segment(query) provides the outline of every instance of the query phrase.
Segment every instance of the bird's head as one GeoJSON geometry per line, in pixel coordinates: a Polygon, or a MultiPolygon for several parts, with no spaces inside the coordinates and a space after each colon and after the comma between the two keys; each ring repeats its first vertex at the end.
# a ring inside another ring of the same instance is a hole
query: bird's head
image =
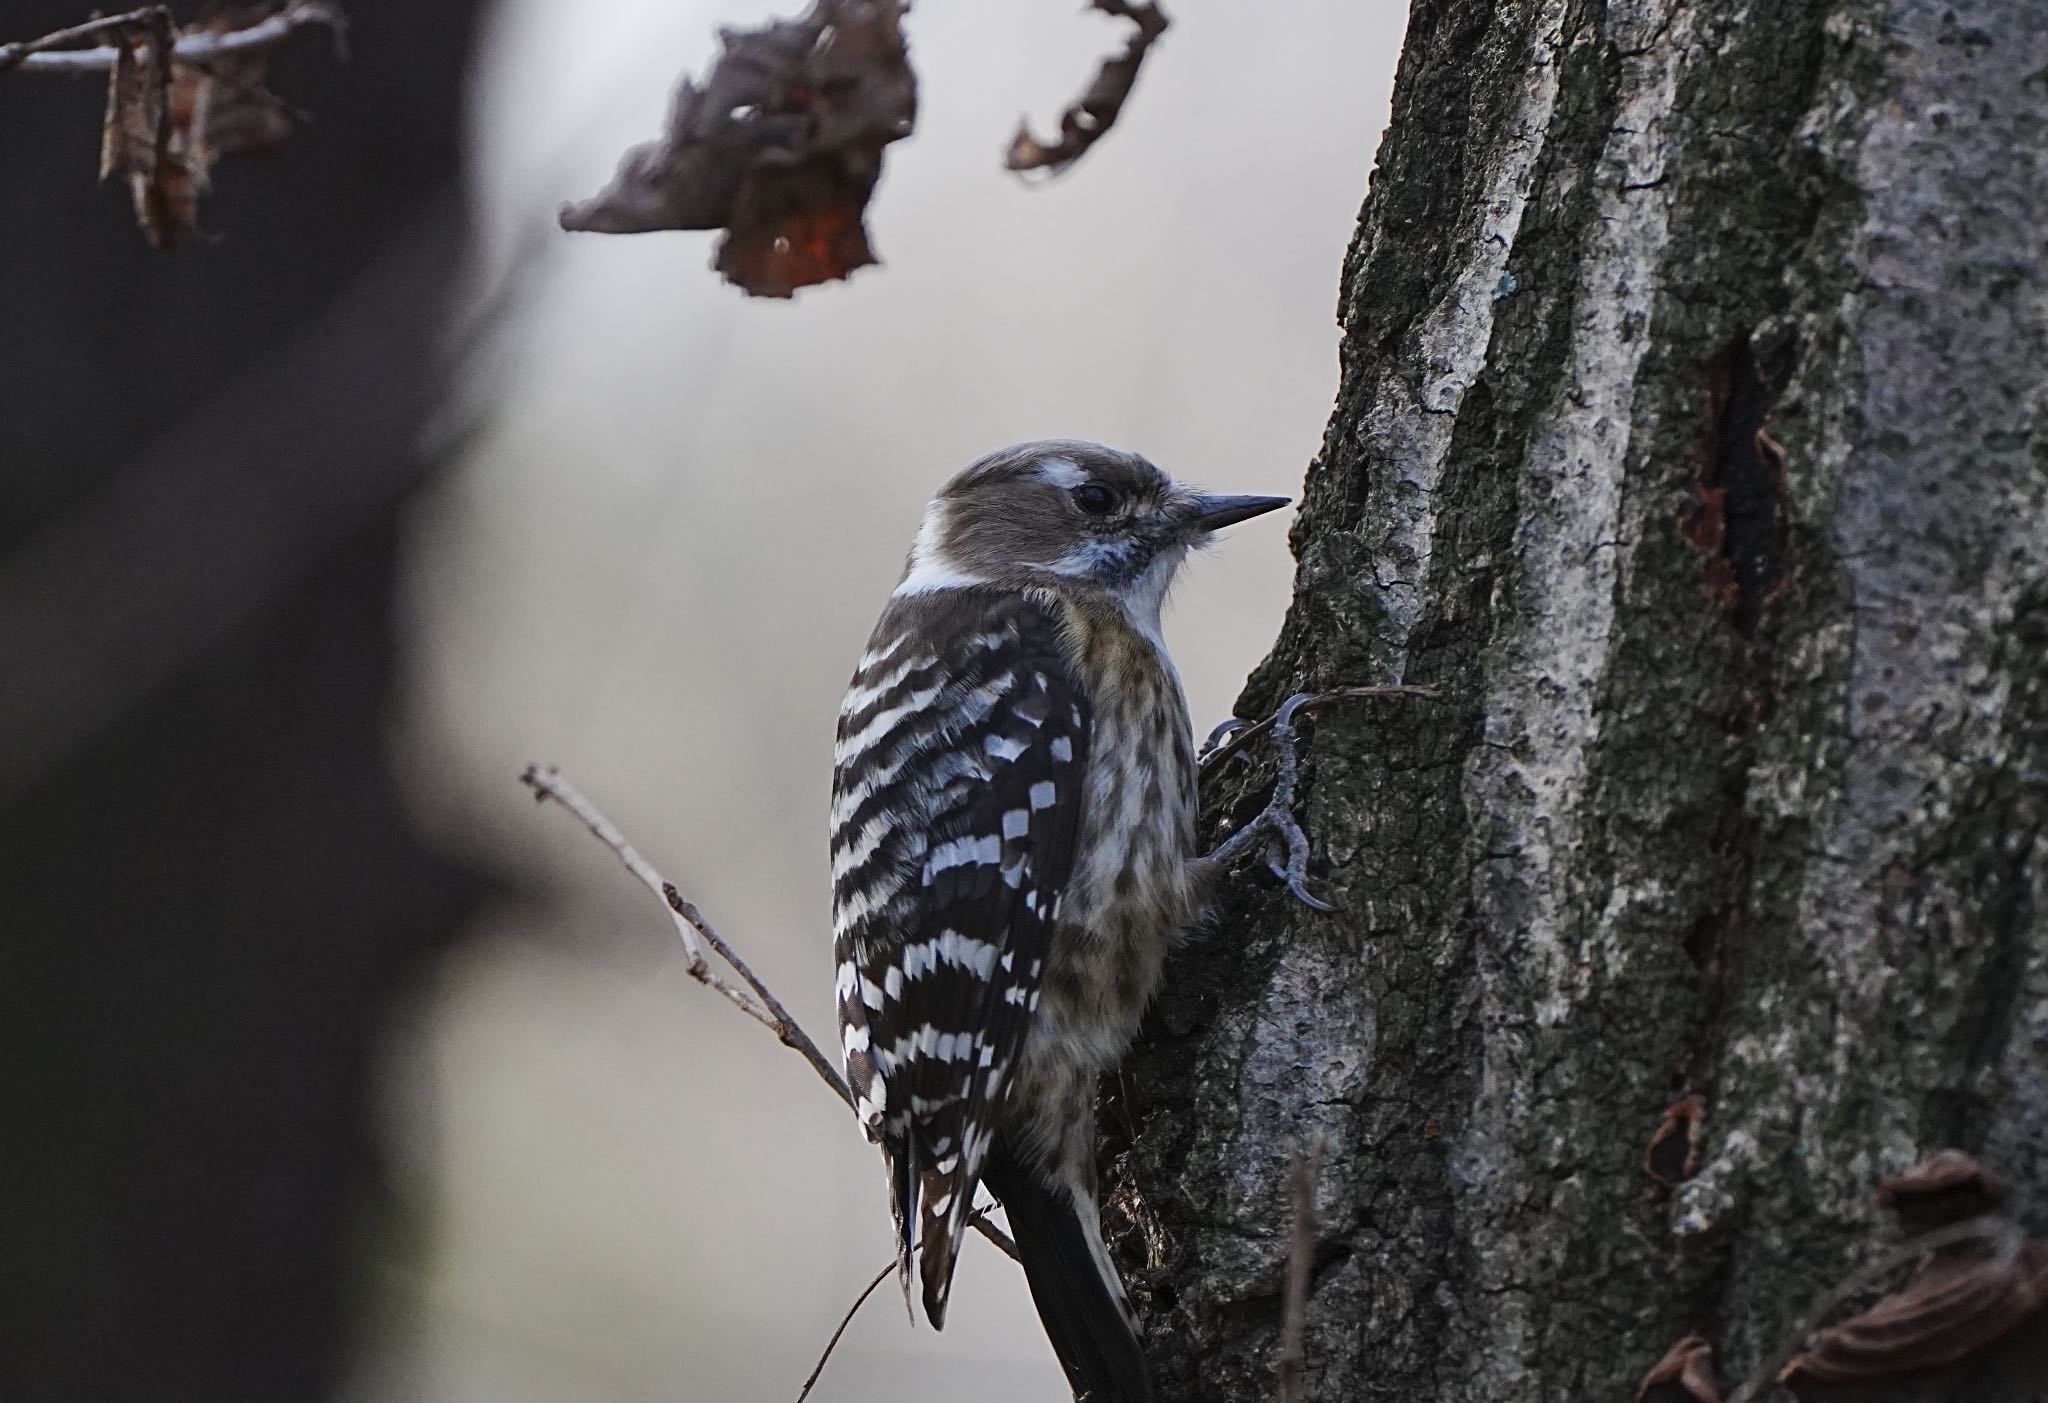
{"type": "Polygon", "coordinates": [[[1143,457],[1086,442],[1051,440],[1021,444],[990,454],[956,475],[929,505],[898,595],[981,584],[1012,588],[1092,589],[1108,593],[1140,615],[1155,613],[1188,549],[1203,544],[1220,528],[1289,504],[1286,497],[1211,495],[1179,485],[1143,457]]]}

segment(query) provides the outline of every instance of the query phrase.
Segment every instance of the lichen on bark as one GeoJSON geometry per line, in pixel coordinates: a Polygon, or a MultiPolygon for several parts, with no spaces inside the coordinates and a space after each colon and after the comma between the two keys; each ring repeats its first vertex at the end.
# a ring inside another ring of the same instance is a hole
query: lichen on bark
{"type": "MultiPolygon", "coordinates": [[[[1343,382],[1296,530],[1295,604],[1239,710],[1262,715],[1293,689],[1396,681],[1436,686],[1440,702],[1366,702],[1316,719],[1303,813],[1335,917],[1315,917],[1243,878],[1177,960],[1144,1042],[1112,1094],[1109,1178],[1124,1265],[1137,1282],[1165,1398],[1267,1398],[1286,1246],[1286,1165],[1314,1133],[1329,1137],[1307,1337],[1310,1398],[1622,1399],[1677,1339],[1702,1334],[1728,1387],[1776,1349],[1807,1303],[1888,1243],[1873,1186],[1941,1147],[1968,1149],[2039,1200],[2048,1183],[2048,938],[2041,837],[2048,801],[2048,460],[2042,437],[2048,343],[2048,60],[2027,0],[1736,5],[1657,0],[1426,0],[1415,5],[1381,158],[1341,280],[1343,382]],[[1698,1159],[1672,1184],[1645,1170],[1645,1152],[1675,1103],[1698,1097],[1698,1159]]],[[[1258,774],[1210,797],[1212,822],[1257,804],[1258,774]]]]}

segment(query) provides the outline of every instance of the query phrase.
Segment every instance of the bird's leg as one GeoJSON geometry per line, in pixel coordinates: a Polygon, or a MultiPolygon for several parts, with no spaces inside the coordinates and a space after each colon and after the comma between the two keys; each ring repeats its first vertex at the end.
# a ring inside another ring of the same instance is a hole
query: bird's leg
{"type": "MultiPolygon", "coordinates": [[[[1313,895],[1307,888],[1308,839],[1294,813],[1299,738],[1294,726],[1296,713],[1319,698],[1315,694],[1301,693],[1287,699],[1269,722],[1276,750],[1277,776],[1266,805],[1256,816],[1207,855],[1208,860],[1227,867],[1261,843],[1267,865],[1296,899],[1313,910],[1329,914],[1336,909],[1313,895]]],[[[1235,717],[1216,728],[1205,743],[1200,761],[1205,765],[1236,752],[1236,748],[1218,750],[1226,739],[1254,725],[1235,717]]]]}

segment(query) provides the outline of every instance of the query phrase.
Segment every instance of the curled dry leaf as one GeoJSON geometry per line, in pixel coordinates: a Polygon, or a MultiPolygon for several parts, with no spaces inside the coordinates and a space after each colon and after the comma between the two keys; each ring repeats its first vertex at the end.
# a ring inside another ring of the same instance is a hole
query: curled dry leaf
{"type": "Polygon", "coordinates": [[[1645,1153],[1644,1168],[1648,1175],[1666,1188],[1671,1188],[1689,1178],[1697,1171],[1700,1139],[1705,1110],[1705,1098],[1696,1092],[1678,1100],[1668,1108],[1645,1153]]]}
{"type": "Polygon", "coordinates": [[[128,183],[138,220],[154,244],[163,248],[175,218],[172,208],[176,178],[172,153],[169,105],[174,34],[168,10],[160,7],[139,13],[135,22],[115,30],[115,59],[109,76],[107,104],[103,122],[99,176],[102,181],[118,177],[128,183]]]}
{"type": "Polygon", "coordinates": [[[668,229],[725,229],[714,263],[724,277],[754,296],[788,297],[798,288],[840,278],[874,261],[863,214],[882,169],[884,147],[911,133],[916,115],[916,85],[901,27],[903,0],[819,0],[803,17],[754,30],[722,32],[723,51],[700,87],[686,77],[676,91],[664,136],[626,152],[609,186],[591,201],[563,206],[559,221],[565,230],[623,234],[668,229]]]}
{"type": "Polygon", "coordinates": [[[1924,1230],[1992,1211],[2010,1192],[2004,1181],[1962,1151],[1947,1148],[1912,1169],[1883,1182],[1877,1190],[1877,1202],[1914,1227],[1924,1230]]]}
{"type": "Polygon", "coordinates": [[[1681,1338],[1644,1377],[1636,1395],[1636,1403],[1721,1403],[1722,1396],[1714,1377],[1712,1347],[1703,1336],[1692,1334],[1681,1338]]]}
{"type": "Polygon", "coordinates": [[[264,86],[267,48],[231,42],[265,27],[275,28],[274,42],[300,23],[319,22],[338,34],[341,16],[332,7],[302,0],[276,16],[262,6],[217,11],[182,32],[173,29],[168,10],[156,6],[114,24],[107,106],[102,135],[101,179],[125,178],[139,225],[155,248],[175,249],[198,232],[198,208],[215,161],[222,156],[276,150],[295,128],[292,110],[264,86]],[[229,40],[216,47],[203,42],[205,35],[229,40]]]}
{"type": "Polygon", "coordinates": [[[1153,43],[1166,31],[1169,21],[1156,3],[1132,3],[1128,0],[1093,0],[1093,9],[1132,21],[1134,28],[1124,53],[1105,58],[1089,88],[1062,115],[1059,139],[1047,144],[1032,136],[1028,124],[1021,122],[1006,155],[1006,165],[1014,172],[1046,171],[1055,175],[1081,158],[1115,123],[1134,86],[1144,60],[1153,43]]]}
{"type": "MultiPolygon", "coordinates": [[[[1826,1330],[1785,1369],[1784,1381],[1801,1400],[1903,1397],[1909,1394],[1891,1388],[1933,1371],[1960,1365],[1995,1348],[2032,1349],[2029,1374],[2048,1364],[2039,1358],[2041,1342],[2048,1339],[2048,1239],[2037,1238],[2012,1251],[1951,1251],[1936,1256],[1917,1277],[1858,1316],[1826,1330]]],[[[1931,1396],[2005,1396],[1981,1383],[1959,1394],[1948,1389],[1931,1396]]],[[[2017,1396],[2030,1397],[2042,1380],[2036,1376],[2017,1396]]]]}

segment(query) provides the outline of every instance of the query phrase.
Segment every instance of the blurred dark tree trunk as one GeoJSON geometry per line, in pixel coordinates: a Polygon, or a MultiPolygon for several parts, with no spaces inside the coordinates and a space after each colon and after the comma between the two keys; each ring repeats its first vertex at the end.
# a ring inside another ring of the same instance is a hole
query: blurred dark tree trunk
{"type": "MultiPolygon", "coordinates": [[[[354,60],[344,66],[303,36],[274,61],[275,87],[314,118],[274,160],[225,163],[201,218],[219,239],[170,256],[147,248],[118,189],[94,186],[101,86],[21,74],[0,78],[0,758],[0,1024],[4,1028],[6,1187],[0,1204],[0,1398],[22,1400],[266,1403],[330,1396],[345,1354],[349,1299],[377,1221],[379,1180],[369,1125],[372,1052],[393,997],[458,928],[480,885],[422,849],[407,830],[386,752],[382,718],[394,683],[393,591],[402,503],[433,466],[419,435],[433,396],[442,315],[467,241],[457,185],[464,86],[476,4],[349,0],[354,60]]],[[[84,19],[83,0],[16,0],[0,18],[7,39],[84,19]]]]}
{"type": "MultiPolygon", "coordinates": [[[[1109,1169],[1168,1399],[1270,1398],[1290,1159],[1314,1132],[1330,1137],[1306,1334],[1312,1399],[1624,1400],[1675,1339],[1702,1332],[1727,1391],[1779,1346],[1810,1302],[1898,1239],[1872,1187],[1944,1146],[1968,1150],[2010,1180],[2035,1232],[2048,1195],[2048,425],[2048,39],[2037,0],[1850,0],[1741,6],[1702,0],[1422,0],[1414,6],[1393,116],[1342,281],[1343,384],[1293,542],[1300,562],[1293,612],[1239,710],[1261,716],[1292,691],[1391,680],[1440,687],[1444,700],[1356,703],[1315,720],[1303,810],[1328,919],[1241,878],[1217,928],[1183,953],[1108,1125],[1136,1132],[1109,1169]],[[1645,1153],[1672,1108],[1699,1096],[1697,1163],[1667,1139],[1652,1177],[1645,1153]]],[[[1217,777],[1211,815],[1249,813],[1272,770],[1217,777]]],[[[1925,1381],[1921,1399],[2031,1397],[2042,1383],[1925,1381]]]]}

